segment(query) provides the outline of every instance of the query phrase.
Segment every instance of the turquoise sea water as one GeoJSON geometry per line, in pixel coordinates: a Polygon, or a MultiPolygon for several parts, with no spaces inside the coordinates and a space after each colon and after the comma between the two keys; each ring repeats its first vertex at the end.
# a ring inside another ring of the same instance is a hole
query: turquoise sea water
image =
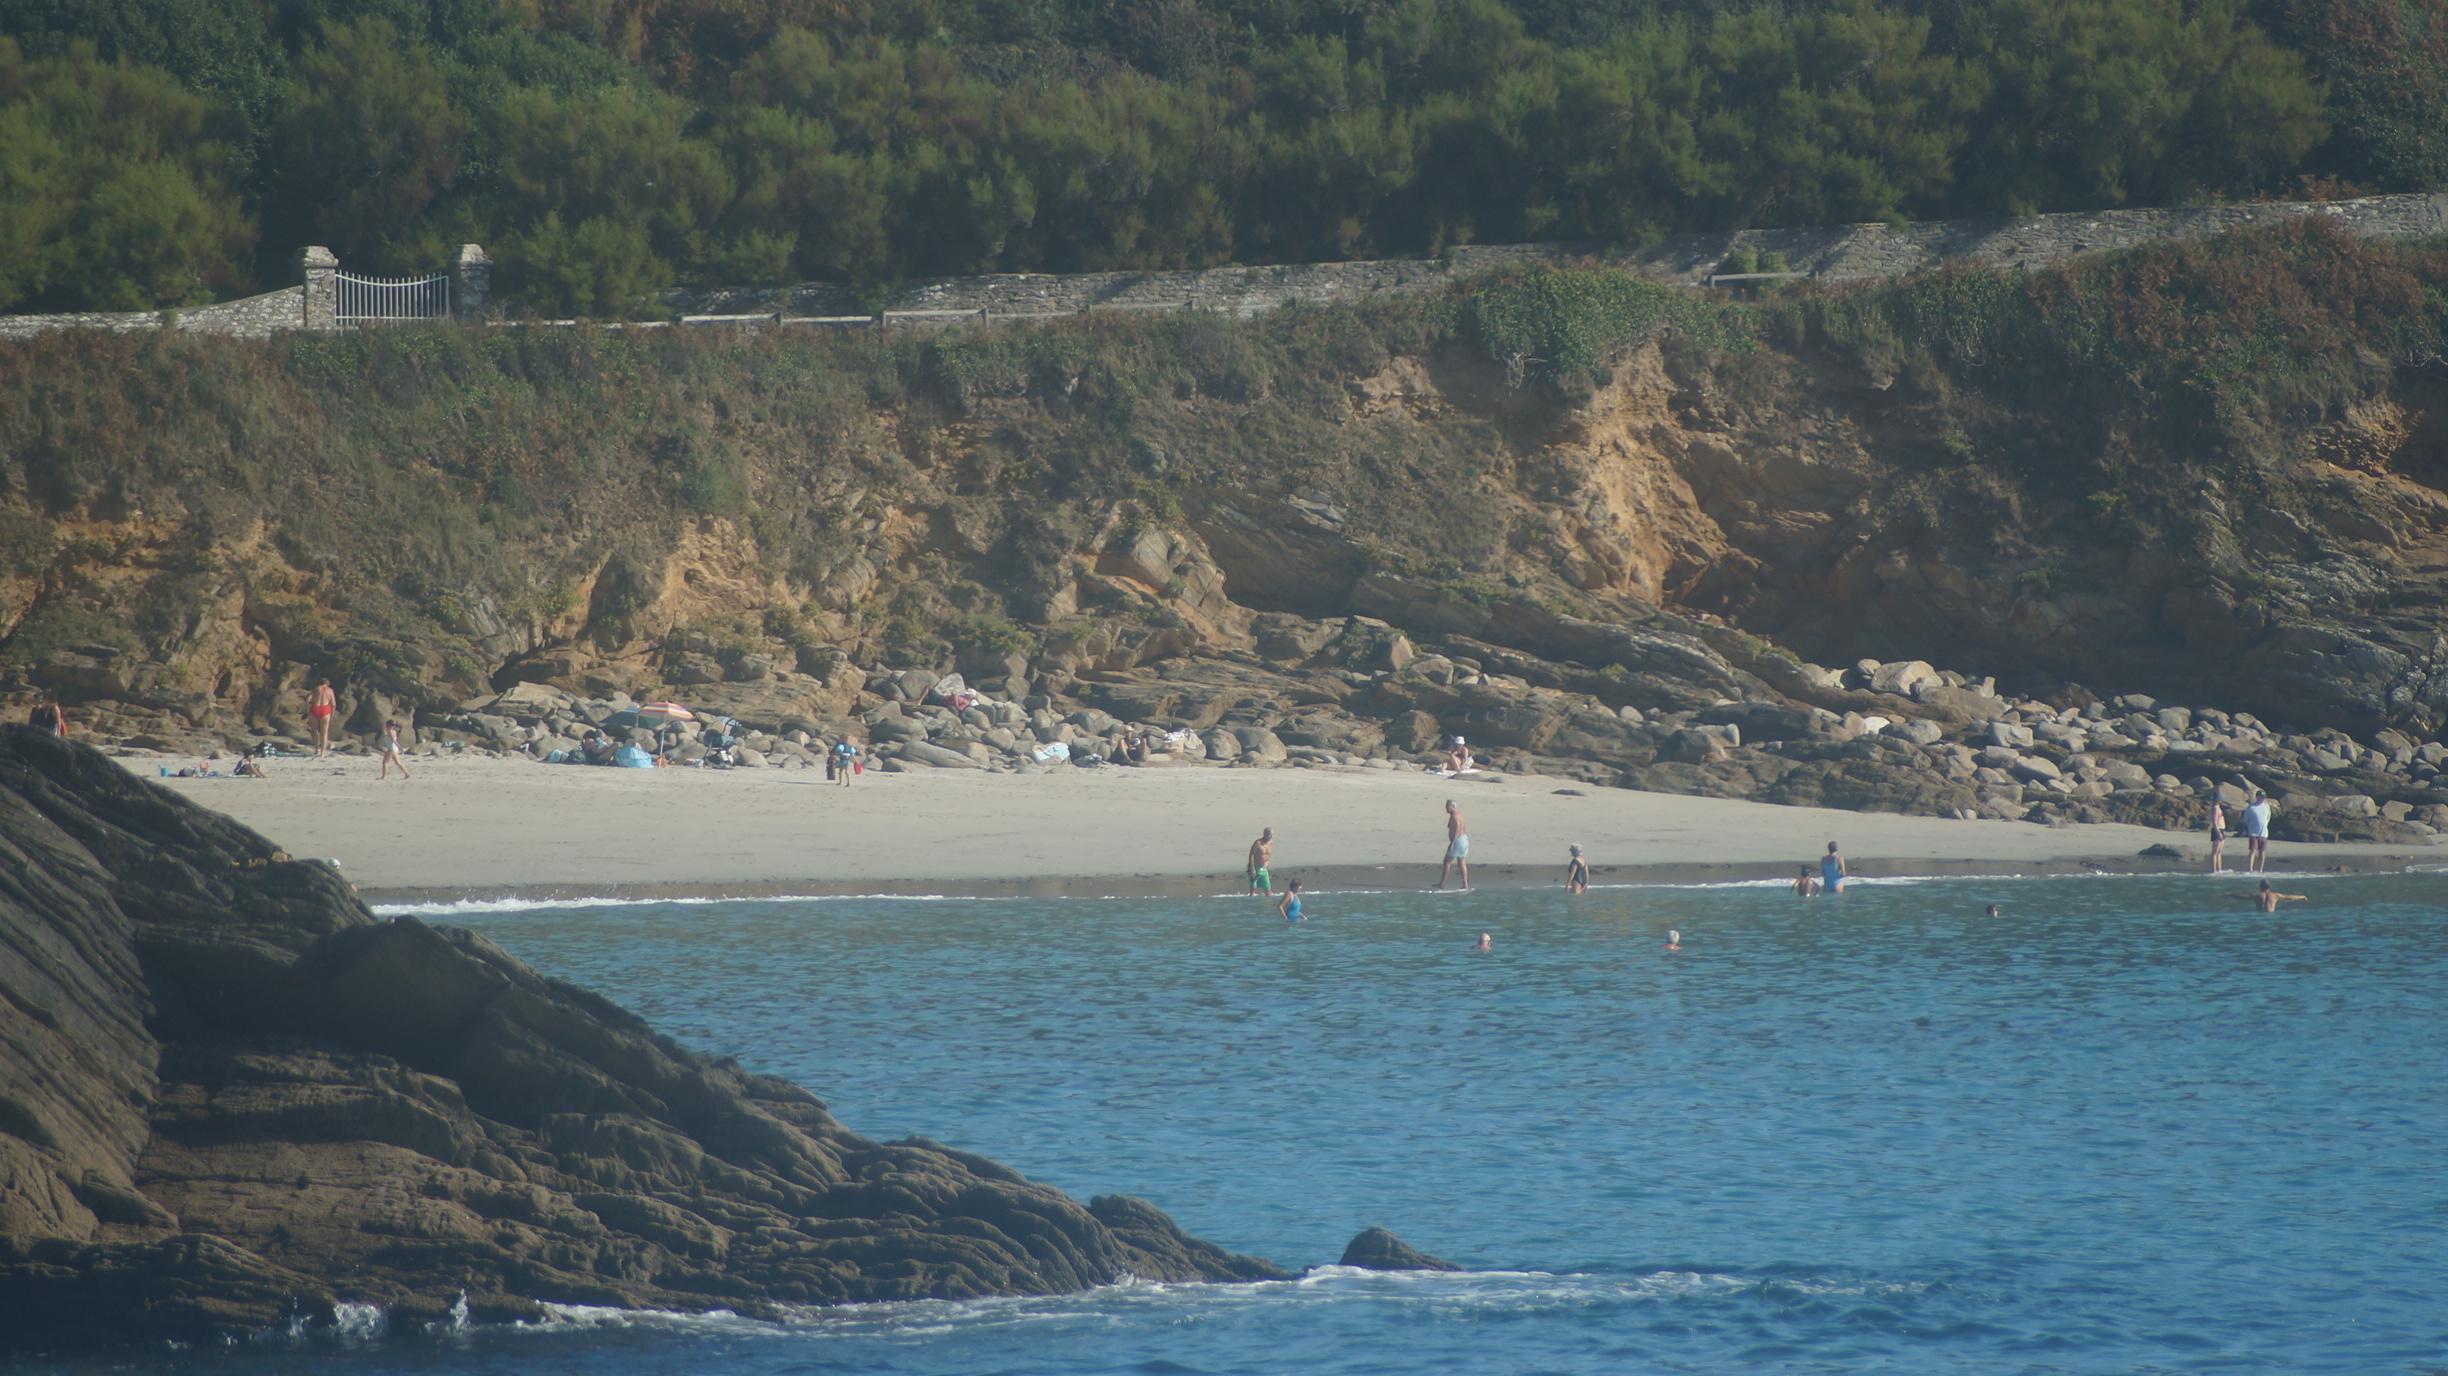
{"type": "Polygon", "coordinates": [[[787,1323],[573,1314],[567,1325],[360,1345],[270,1343],[178,1364],[227,1371],[722,1373],[1722,1372],[2448,1372],[2448,875],[2285,879],[2313,899],[2268,916],[2234,900],[2244,882],[2190,877],[1868,882],[1840,899],[1800,901],[1778,886],[1313,896],[1298,928],[1255,900],[769,901],[459,912],[533,965],[618,998],[681,1040],[801,1081],[865,1135],[929,1134],[1071,1191],[1143,1194],[1197,1234],[1291,1267],[1327,1262],[1370,1223],[1473,1269],[1447,1278],[1323,1272],[1295,1284],[1119,1288],[1067,1299],[868,1307],[787,1323]]]}

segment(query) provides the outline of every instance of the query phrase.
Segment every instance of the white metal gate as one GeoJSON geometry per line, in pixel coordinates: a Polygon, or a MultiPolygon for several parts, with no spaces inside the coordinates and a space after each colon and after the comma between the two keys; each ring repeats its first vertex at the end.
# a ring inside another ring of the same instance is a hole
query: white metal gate
{"type": "Polygon", "coordinates": [[[414,321],[447,318],[451,312],[450,291],[451,278],[448,273],[416,278],[379,278],[336,272],[334,276],[335,319],[340,322],[414,321]]]}

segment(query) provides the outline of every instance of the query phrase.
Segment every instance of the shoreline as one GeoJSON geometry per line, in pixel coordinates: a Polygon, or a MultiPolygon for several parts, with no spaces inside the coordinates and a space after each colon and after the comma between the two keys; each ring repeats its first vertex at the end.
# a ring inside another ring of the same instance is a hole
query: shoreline
{"type": "MultiPolygon", "coordinates": [[[[361,888],[360,899],[377,908],[481,904],[630,903],[856,899],[969,901],[1037,898],[1088,901],[1150,899],[1235,899],[1245,897],[1242,875],[1222,872],[1206,875],[1127,874],[1050,876],[1008,881],[776,881],[742,885],[671,882],[592,887],[550,883],[466,887],[428,886],[361,888]]],[[[1855,870],[1850,881],[1868,888],[1883,883],[1985,878],[2015,880],[2073,876],[2156,877],[2188,876],[2249,884],[2253,877],[2235,866],[2212,876],[2198,863],[2152,857],[2102,855],[2022,862],[1974,858],[1931,859],[1885,873],[1855,870]]],[[[1593,867],[1592,889],[1752,884],[1781,885],[1788,881],[1747,864],[1693,863],[1593,867]]],[[[1304,867],[1298,872],[1308,894],[1430,892],[1435,865],[1327,865],[1304,867]]],[[[2298,857],[2274,856],[2266,876],[2301,878],[2309,875],[2405,873],[2434,858],[2398,850],[2344,853],[2348,847],[2305,847],[2321,852],[2298,857]]],[[[1560,882],[1543,868],[1492,864],[1474,868],[1472,892],[1561,888],[1560,882]]]]}
{"type": "MultiPolygon", "coordinates": [[[[1528,775],[1494,774],[1452,781],[1415,772],[1328,768],[1067,769],[1018,775],[949,770],[869,775],[847,789],[827,785],[818,770],[602,770],[476,756],[413,759],[414,779],[378,781],[367,757],[279,762],[269,779],[161,779],[156,757],[123,755],[122,767],[253,828],[296,856],[333,859],[368,902],[885,896],[1022,897],[1186,897],[1242,892],[1240,860],[1262,826],[1277,831],[1276,887],[1296,877],[1313,889],[1426,889],[1436,879],[1445,798],[1464,806],[1473,840],[1473,887],[1504,889],[1560,884],[1567,844],[1585,845],[1599,884],[1785,881],[1836,839],[1861,877],[2199,871],[2205,838],[2118,824],[2046,826],[1795,807],[1629,790],[1528,775]],[[2139,854],[2153,845],[2176,848],[2176,859],[2139,854]]],[[[2277,844],[2273,873],[2400,868],[2437,858],[2414,846],[2277,844]]],[[[2245,848],[2230,839],[2230,872],[2239,868],[2245,848]]]]}

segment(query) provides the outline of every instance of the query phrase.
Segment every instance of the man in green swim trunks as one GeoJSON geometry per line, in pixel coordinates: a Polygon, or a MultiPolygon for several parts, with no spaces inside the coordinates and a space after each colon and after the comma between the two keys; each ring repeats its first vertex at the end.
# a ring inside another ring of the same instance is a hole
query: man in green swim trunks
{"type": "Polygon", "coordinates": [[[1268,826],[1251,846],[1246,863],[1249,892],[1255,895],[1272,896],[1270,869],[1274,839],[1272,829],[1268,826]]]}

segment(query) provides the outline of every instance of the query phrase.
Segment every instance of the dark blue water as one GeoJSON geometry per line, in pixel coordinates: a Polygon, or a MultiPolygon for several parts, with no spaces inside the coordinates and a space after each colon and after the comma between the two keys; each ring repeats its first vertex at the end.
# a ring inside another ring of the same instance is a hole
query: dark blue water
{"type": "Polygon", "coordinates": [[[188,1364],[240,1370],[803,1373],[1612,1372],[2443,1372],[2448,1352],[2448,876],[2288,880],[2313,900],[2268,917],[2232,900],[2246,885],[2192,877],[1892,883],[1812,902],[1775,887],[1313,897],[1299,929],[1255,901],[735,902],[461,914],[530,963],[615,996],[682,1040],[801,1081],[868,1136],[921,1133],[988,1154],[1068,1191],[1144,1194],[1198,1235],[1293,1266],[1327,1262],[1370,1223],[1474,1269],[1463,1277],[1323,1275],[1260,1287],[1128,1287],[1058,1300],[864,1307],[784,1325],[573,1314],[566,1325],[357,1347],[271,1345],[188,1364]]]}

